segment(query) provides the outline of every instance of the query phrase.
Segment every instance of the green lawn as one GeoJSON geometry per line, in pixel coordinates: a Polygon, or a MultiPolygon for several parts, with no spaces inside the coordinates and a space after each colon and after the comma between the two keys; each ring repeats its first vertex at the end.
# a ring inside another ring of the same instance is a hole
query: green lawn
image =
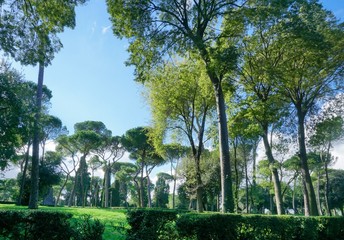
{"type": "MultiPolygon", "coordinates": [[[[39,206],[39,210],[61,211],[65,212],[72,213],[74,218],[77,218],[81,216],[86,214],[98,219],[105,224],[105,231],[103,235],[103,239],[108,240],[106,239],[117,240],[121,240],[125,239],[125,228],[128,227],[125,214],[126,210],[124,209],[111,209],[91,208],[69,207],[53,207],[39,206]]],[[[21,209],[27,209],[27,207],[17,206],[14,205],[0,204],[0,209],[16,210],[21,209]]]]}

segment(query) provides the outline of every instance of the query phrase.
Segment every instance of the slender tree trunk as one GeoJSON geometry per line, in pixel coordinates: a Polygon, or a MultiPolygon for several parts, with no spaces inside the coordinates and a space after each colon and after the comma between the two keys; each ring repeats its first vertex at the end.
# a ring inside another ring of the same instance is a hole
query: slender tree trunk
{"type": "Polygon", "coordinates": [[[280,215],[284,214],[282,194],[280,181],[278,172],[276,167],[274,166],[276,162],[272,154],[271,146],[270,146],[267,135],[267,127],[264,128],[263,141],[267,157],[269,162],[269,166],[272,174],[272,180],[274,187],[275,198],[276,202],[277,214],[280,215]]]}
{"type": "Polygon", "coordinates": [[[64,189],[69,179],[70,174],[67,174],[66,179],[63,184],[59,191],[59,192],[56,199],[55,206],[55,208],[58,204],[60,200],[60,195],[61,197],[62,192],[64,189]]]}
{"type": "Polygon", "coordinates": [[[106,178],[105,180],[106,176],[106,173],[104,173],[104,175],[102,183],[101,199],[101,205],[104,209],[105,207],[105,186],[106,178]]]}
{"type": "Polygon", "coordinates": [[[316,195],[317,207],[320,217],[322,214],[321,206],[320,193],[320,169],[318,169],[317,174],[317,188],[316,195]]]}
{"type": "Polygon", "coordinates": [[[237,144],[236,139],[233,140],[234,158],[234,163],[235,177],[235,181],[234,198],[234,212],[237,213],[238,213],[238,206],[239,198],[238,200],[239,190],[239,178],[238,174],[237,151],[237,144]]]}
{"type": "MultiPolygon", "coordinates": [[[[302,111],[302,107],[301,106],[297,106],[298,124],[298,133],[299,151],[299,155],[301,163],[301,170],[302,176],[304,180],[305,186],[307,190],[306,192],[308,201],[308,205],[309,209],[308,211],[310,216],[317,216],[319,215],[316,202],[316,197],[311,178],[309,171],[307,155],[305,140],[304,118],[305,117],[302,111]]],[[[306,205],[305,203],[305,207],[306,209],[306,205]]]]}
{"type": "Polygon", "coordinates": [[[39,63],[39,69],[37,89],[36,102],[36,109],[34,125],[33,131],[32,158],[31,181],[31,190],[30,195],[29,206],[27,206],[31,209],[37,209],[38,207],[39,187],[39,141],[40,143],[39,134],[39,129],[40,115],[42,103],[43,82],[44,76],[44,67],[43,63],[39,63]]]}
{"type": "Polygon", "coordinates": [[[216,101],[217,115],[218,125],[219,147],[220,158],[221,176],[221,212],[234,212],[234,202],[233,195],[231,174],[230,157],[229,146],[228,131],[226,111],[226,106],[222,87],[221,80],[217,75],[215,71],[212,67],[210,57],[205,45],[200,42],[198,38],[194,38],[193,40],[199,51],[201,57],[206,65],[207,74],[212,82],[213,87],[216,101]]]}
{"type": "Polygon", "coordinates": [[[254,201],[254,197],[255,199],[254,193],[256,193],[256,170],[257,154],[257,150],[259,142],[259,139],[255,141],[252,152],[253,152],[253,156],[252,171],[252,180],[251,195],[251,209],[256,209],[256,208],[254,201]]]}
{"type": "Polygon", "coordinates": [[[231,170],[230,163],[229,145],[227,123],[226,108],[223,91],[222,89],[221,82],[213,76],[208,72],[208,74],[212,81],[214,89],[217,109],[218,121],[219,145],[220,158],[221,176],[221,212],[234,212],[234,204],[232,188],[231,170]]]}
{"type": "Polygon", "coordinates": [[[175,209],[175,197],[176,193],[175,195],[176,189],[177,173],[176,169],[178,168],[178,161],[177,159],[176,166],[174,169],[175,171],[174,175],[172,170],[173,166],[173,164],[171,161],[171,176],[173,176],[173,185],[172,200],[172,208],[175,209]]]}
{"type": "Polygon", "coordinates": [[[304,200],[304,215],[306,216],[310,216],[310,214],[309,209],[310,211],[309,204],[309,197],[308,199],[309,193],[308,195],[306,185],[304,179],[302,179],[303,194],[304,200]]]}
{"type": "Polygon", "coordinates": [[[150,182],[149,173],[147,168],[147,164],[146,166],[146,170],[147,184],[147,191],[148,203],[148,207],[151,208],[152,206],[151,196],[150,189],[150,182]]]}
{"type": "Polygon", "coordinates": [[[73,187],[70,195],[68,203],[68,207],[74,206],[74,201],[76,188],[78,183],[79,173],[80,172],[76,171],[75,176],[73,187]]]}
{"type": "Polygon", "coordinates": [[[296,181],[297,177],[296,179],[295,177],[294,182],[292,196],[292,206],[295,214],[296,213],[297,213],[296,201],[295,197],[296,199],[296,191],[295,193],[296,189],[296,181]]]}
{"type": "Polygon", "coordinates": [[[22,205],[22,199],[24,191],[26,178],[26,174],[28,165],[29,157],[29,153],[31,144],[29,140],[29,142],[27,148],[27,150],[25,154],[24,169],[23,168],[21,183],[19,196],[17,202],[18,205],[22,205]]]}
{"type": "Polygon", "coordinates": [[[176,185],[176,176],[174,176],[173,181],[173,185],[172,200],[172,209],[175,209],[175,199],[176,185]]]}
{"type": "Polygon", "coordinates": [[[106,207],[106,208],[110,207],[109,201],[110,193],[109,188],[110,190],[111,180],[111,170],[109,165],[106,166],[106,167],[104,179],[105,183],[104,190],[104,201],[105,199],[104,207],[106,207]]]}
{"type": "Polygon", "coordinates": [[[245,163],[244,167],[245,173],[245,183],[246,199],[246,213],[250,213],[249,206],[249,196],[248,181],[248,177],[247,162],[246,155],[244,152],[244,159],[245,163]]]}
{"type": "Polygon", "coordinates": [[[327,155],[327,160],[326,158],[324,166],[325,170],[325,203],[326,215],[331,216],[330,206],[328,197],[330,190],[329,182],[330,182],[328,174],[328,164],[330,160],[329,158],[330,156],[330,143],[328,148],[327,155]]]}
{"type": "Polygon", "coordinates": [[[141,171],[139,191],[140,199],[140,207],[144,207],[145,206],[144,203],[144,180],[143,182],[144,178],[143,179],[144,164],[142,160],[141,167],[141,171]]]}
{"type": "Polygon", "coordinates": [[[202,213],[204,211],[203,198],[203,183],[201,178],[200,161],[200,156],[195,156],[196,166],[196,185],[197,183],[196,190],[197,207],[197,211],[200,213],[202,213]]]}

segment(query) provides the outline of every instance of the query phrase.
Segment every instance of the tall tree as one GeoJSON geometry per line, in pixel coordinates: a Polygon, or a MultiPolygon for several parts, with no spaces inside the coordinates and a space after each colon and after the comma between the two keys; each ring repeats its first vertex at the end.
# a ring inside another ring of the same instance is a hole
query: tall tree
{"type": "Polygon", "coordinates": [[[63,126],[62,122],[58,117],[46,114],[44,114],[43,116],[42,114],[41,125],[41,137],[40,135],[42,154],[41,159],[43,162],[45,152],[45,148],[48,140],[54,140],[60,135],[66,134],[68,132],[65,126],[63,126]]]}
{"type": "Polygon", "coordinates": [[[121,141],[121,137],[117,136],[104,136],[101,141],[101,145],[97,148],[95,152],[99,158],[100,161],[103,166],[104,172],[104,176],[103,197],[104,201],[102,203],[104,207],[110,207],[110,196],[111,178],[111,174],[114,173],[114,167],[116,163],[123,157],[125,151],[122,145],[121,141]]]}
{"type": "Polygon", "coordinates": [[[149,128],[145,127],[138,127],[136,128],[130,129],[126,132],[122,138],[122,143],[124,147],[130,154],[130,159],[136,160],[137,171],[134,180],[136,185],[139,198],[139,206],[144,207],[144,190],[145,178],[146,180],[147,191],[148,201],[150,198],[150,185],[149,174],[153,167],[149,171],[149,166],[154,167],[163,161],[159,154],[157,154],[156,150],[152,144],[149,139],[149,128]],[[145,169],[146,171],[146,175],[144,178],[145,169]],[[139,177],[139,182],[137,181],[137,177],[139,177]]]}
{"type": "Polygon", "coordinates": [[[129,0],[107,0],[108,10],[111,16],[115,35],[131,39],[129,48],[130,56],[128,63],[135,66],[136,80],[143,82],[149,80],[149,75],[152,69],[166,60],[166,55],[173,53],[183,55],[189,51],[196,53],[204,62],[207,74],[213,86],[217,109],[221,171],[222,195],[222,212],[233,212],[233,203],[231,177],[226,110],[222,85],[236,60],[236,53],[231,43],[243,24],[239,21],[223,30],[218,30],[219,25],[233,16],[241,1],[231,0],[196,0],[192,1],[182,0],[143,1],[129,0]],[[225,39],[226,45],[216,44],[225,39]]]}
{"type": "Polygon", "coordinates": [[[78,202],[77,204],[84,207],[86,205],[87,193],[89,189],[89,178],[87,161],[87,157],[101,145],[102,137],[107,136],[111,136],[111,131],[107,130],[105,125],[101,122],[95,121],[83,121],[85,122],[76,123],[74,126],[74,134],[70,136],[64,136],[59,139],[59,145],[64,149],[70,154],[75,157],[80,156],[79,161],[78,168],[75,174],[75,178],[71,195],[69,199],[68,205],[70,206],[74,203],[75,195],[76,194],[79,196],[77,198],[78,202]]]}
{"type": "Polygon", "coordinates": [[[316,149],[317,149],[320,154],[320,158],[324,168],[325,174],[325,208],[328,215],[331,215],[328,196],[329,196],[329,179],[328,168],[330,164],[332,159],[330,151],[333,146],[334,142],[341,140],[344,136],[344,122],[341,116],[333,117],[324,120],[320,122],[315,125],[314,135],[310,136],[310,144],[316,149]]]}
{"type": "Polygon", "coordinates": [[[297,115],[299,152],[301,164],[301,171],[305,184],[305,197],[306,215],[318,215],[315,194],[309,171],[307,159],[307,153],[305,141],[305,122],[309,113],[322,99],[335,94],[342,86],[341,78],[343,66],[342,40],[344,35],[343,29],[338,25],[336,20],[330,12],[326,11],[315,1],[305,1],[307,0],[293,4],[285,19],[281,22],[283,34],[281,34],[277,42],[276,48],[281,48],[285,49],[276,79],[275,85],[280,93],[284,95],[294,106],[297,115]]]}
{"type": "Polygon", "coordinates": [[[202,74],[202,70],[203,64],[186,61],[185,63],[181,63],[174,66],[168,65],[159,72],[156,76],[151,77],[155,79],[147,84],[150,105],[153,113],[153,138],[156,144],[161,146],[164,140],[164,136],[166,136],[175,130],[179,132],[186,138],[191,150],[195,164],[197,184],[196,188],[197,196],[197,210],[203,212],[203,185],[201,177],[200,163],[202,154],[204,149],[204,140],[207,121],[215,106],[211,92],[211,85],[206,75],[202,74]]]}
{"type": "Polygon", "coordinates": [[[172,176],[166,173],[165,173],[162,172],[157,174],[158,178],[155,187],[154,192],[155,206],[161,208],[167,208],[168,201],[169,197],[169,183],[173,178],[172,176]]]}
{"type": "Polygon", "coordinates": [[[25,106],[21,96],[20,91],[22,84],[22,77],[15,70],[10,67],[8,63],[1,61],[0,64],[0,96],[1,94],[0,103],[0,119],[1,117],[0,126],[0,143],[0,170],[4,170],[9,164],[8,160],[15,156],[16,148],[21,145],[20,132],[20,118],[23,114],[25,106]]]}
{"type": "Polygon", "coordinates": [[[172,199],[172,208],[174,209],[176,205],[175,197],[176,193],[177,179],[177,169],[179,165],[181,158],[185,156],[187,152],[187,148],[181,145],[176,143],[171,143],[173,144],[167,144],[163,146],[163,154],[164,158],[168,161],[169,160],[171,165],[170,174],[171,175],[173,180],[172,199]]]}
{"type": "Polygon", "coordinates": [[[1,15],[2,29],[0,37],[0,42],[1,50],[11,55],[16,60],[25,65],[31,65],[36,66],[38,63],[38,80],[36,96],[36,110],[33,135],[32,172],[31,178],[32,182],[29,208],[34,209],[38,208],[39,182],[39,124],[41,111],[44,73],[44,67],[50,65],[55,53],[63,46],[57,36],[57,34],[63,31],[65,27],[74,28],[75,24],[75,8],[77,5],[85,2],[85,0],[51,0],[45,1],[23,0],[6,0],[1,2],[1,15]]]}

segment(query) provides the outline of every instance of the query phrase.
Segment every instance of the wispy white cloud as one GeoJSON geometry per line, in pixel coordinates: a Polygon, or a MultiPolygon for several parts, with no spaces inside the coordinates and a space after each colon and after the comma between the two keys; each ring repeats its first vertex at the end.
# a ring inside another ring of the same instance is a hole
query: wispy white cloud
{"type": "Polygon", "coordinates": [[[106,34],[111,28],[111,25],[104,27],[102,27],[102,34],[106,34]]]}
{"type": "Polygon", "coordinates": [[[97,26],[97,22],[95,21],[94,21],[91,28],[91,33],[94,34],[96,30],[97,26]]]}

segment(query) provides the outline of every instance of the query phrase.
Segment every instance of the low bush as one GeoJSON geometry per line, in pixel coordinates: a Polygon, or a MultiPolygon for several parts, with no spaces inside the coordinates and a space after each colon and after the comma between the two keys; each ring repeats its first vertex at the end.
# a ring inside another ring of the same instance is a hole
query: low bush
{"type": "Polygon", "coordinates": [[[175,227],[170,225],[176,220],[177,216],[177,212],[172,210],[167,210],[145,209],[135,209],[127,211],[127,220],[130,227],[127,233],[127,239],[130,240],[138,240],[136,239],[145,240],[170,239],[176,239],[173,238],[175,227]],[[172,238],[164,238],[168,236],[172,238]]]}
{"type": "Polygon", "coordinates": [[[0,239],[12,239],[19,240],[24,239],[41,240],[50,239],[48,240],[85,239],[89,239],[96,240],[101,239],[101,236],[104,230],[104,226],[99,221],[88,218],[83,218],[72,221],[72,214],[68,213],[50,211],[30,210],[0,210],[0,239]]]}
{"type": "Polygon", "coordinates": [[[149,240],[154,239],[175,240],[179,239],[184,240],[192,239],[207,240],[287,240],[293,239],[298,240],[308,239],[306,240],[320,240],[324,239],[331,240],[338,240],[343,239],[344,233],[344,217],[307,217],[285,216],[247,215],[225,214],[208,214],[186,213],[179,213],[175,211],[147,210],[140,209],[128,212],[128,222],[131,227],[128,233],[128,239],[138,239],[149,240]]]}

